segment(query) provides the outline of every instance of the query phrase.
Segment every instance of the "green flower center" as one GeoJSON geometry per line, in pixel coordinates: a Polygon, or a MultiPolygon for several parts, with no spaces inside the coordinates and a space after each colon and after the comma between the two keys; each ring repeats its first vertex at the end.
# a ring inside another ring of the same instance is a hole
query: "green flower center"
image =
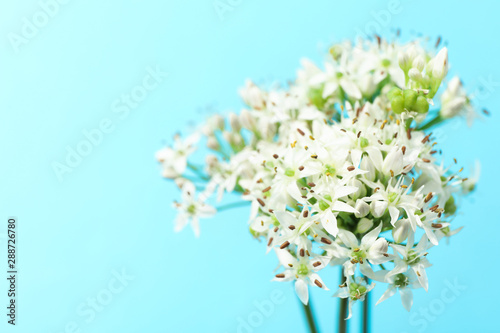
{"type": "Polygon", "coordinates": [[[285,172],[285,175],[289,177],[294,177],[295,175],[295,171],[293,169],[289,168],[287,168],[285,172]]]}
{"type": "Polygon", "coordinates": [[[365,286],[355,283],[351,283],[349,286],[349,290],[350,296],[353,301],[358,300],[367,292],[367,288],[365,286]]]}
{"type": "Polygon", "coordinates": [[[297,272],[300,275],[308,275],[309,271],[309,270],[305,264],[300,264],[298,269],[297,272]]]}
{"type": "Polygon", "coordinates": [[[406,261],[408,265],[413,265],[419,263],[421,259],[420,258],[419,254],[413,250],[410,250],[408,253],[406,261]]]}
{"type": "Polygon", "coordinates": [[[395,282],[394,280],[394,285],[399,288],[401,288],[405,287],[409,285],[408,277],[401,273],[397,275],[396,274],[395,282]]]}

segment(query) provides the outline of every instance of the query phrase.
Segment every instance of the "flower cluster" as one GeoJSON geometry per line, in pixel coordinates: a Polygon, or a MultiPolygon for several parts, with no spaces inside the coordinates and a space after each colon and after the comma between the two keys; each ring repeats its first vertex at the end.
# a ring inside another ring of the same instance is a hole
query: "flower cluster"
{"type": "Polygon", "coordinates": [[[362,301],[378,282],[389,285],[379,303],[399,291],[405,308],[409,310],[412,305],[412,288],[428,289],[427,268],[431,265],[428,260],[428,252],[444,238],[455,234],[462,228],[454,229],[449,226],[456,213],[458,199],[473,190],[477,179],[468,179],[462,176],[463,169],[454,164],[446,168],[440,160],[442,153],[429,130],[453,117],[463,116],[470,120],[477,116],[459,78],[445,80],[448,70],[448,57],[446,47],[436,53],[426,50],[418,40],[405,45],[379,39],[375,41],[361,41],[356,45],[344,43],[332,47],[322,70],[309,61],[304,61],[295,81],[286,89],[266,90],[249,81],[240,93],[247,107],[238,114],[231,113],[226,117],[214,114],[195,134],[183,139],[177,136],[173,147],[166,147],[157,153],[164,177],[174,180],[182,191],[183,202],[173,204],[180,212],[174,229],[180,230],[190,222],[195,234],[199,234],[199,217],[211,217],[218,211],[207,203],[212,196],[220,201],[225,193],[236,192],[250,205],[249,229],[254,238],[264,238],[267,251],[274,250],[282,267],[274,281],[294,281],[297,295],[303,303],[308,304],[308,286],[329,290],[319,274],[328,266],[341,266],[346,279],[334,295],[349,300],[349,309],[356,301],[362,301]],[[210,152],[203,167],[188,161],[203,137],[210,152]],[[438,95],[438,90],[444,85],[444,92],[438,95]]]}

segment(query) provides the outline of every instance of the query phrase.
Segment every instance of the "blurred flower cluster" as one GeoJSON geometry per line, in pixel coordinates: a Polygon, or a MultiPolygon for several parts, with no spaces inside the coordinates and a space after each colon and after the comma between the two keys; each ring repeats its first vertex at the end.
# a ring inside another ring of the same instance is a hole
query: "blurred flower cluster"
{"type": "Polygon", "coordinates": [[[386,285],[387,289],[379,303],[399,291],[404,307],[409,310],[412,305],[412,288],[428,289],[426,270],[430,265],[428,252],[444,239],[457,233],[461,228],[450,227],[460,198],[474,189],[477,178],[465,178],[456,160],[447,167],[440,157],[442,153],[430,130],[454,117],[465,117],[469,121],[478,116],[458,77],[446,80],[448,69],[447,49],[443,48],[437,52],[426,50],[419,41],[403,44],[379,39],[372,41],[361,41],[355,45],[347,42],[333,46],[322,69],[305,60],[294,81],[285,89],[264,89],[249,81],[240,93],[247,107],[238,114],[214,115],[195,133],[185,138],[176,135],[174,146],[164,148],[157,153],[164,177],[174,180],[182,192],[182,201],[174,204],[179,212],[174,228],[179,231],[189,224],[199,234],[199,219],[215,215],[218,211],[208,202],[222,199],[224,193],[237,192],[250,205],[249,228],[252,237],[265,239],[264,245],[276,254],[282,268],[274,277],[275,281],[293,281],[298,298],[307,305],[309,286],[329,290],[319,274],[329,266],[341,266],[346,279],[334,295],[349,300],[349,306],[364,299],[377,283],[386,285]],[[209,148],[204,164],[191,161],[198,145],[204,144],[209,148]]]}

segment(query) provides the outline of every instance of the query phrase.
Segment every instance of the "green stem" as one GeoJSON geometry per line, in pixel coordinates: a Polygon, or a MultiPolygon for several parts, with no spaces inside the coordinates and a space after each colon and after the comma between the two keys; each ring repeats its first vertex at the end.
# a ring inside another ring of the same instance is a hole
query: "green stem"
{"type": "Polygon", "coordinates": [[[435,118],[423,125],[418,128],[418,130],[425,130],[440,123],[446,119],[443,118],[438,114],[435,118]]]}
{"type": "Polygon", "coordinates": [[[234,208],[244,207],[249,205],[249,202],[243,201],[239,202],[236,202],[224,205],[216,208],[218,212],[234,208]]]}
{"type": "Polygon", "coordinates": [[[300,303],[302,304],[304,312],[305,317],[306,317],[310,333],[315,333],[319,332],[317,330],[315,321],[313,313],[311,306],[311,301],[309,298],[309,303],[306,305],[301,302],[300,303]]]}
{"type": "Polygon", "coordinates": [[[202,172],[199,169],[199,168],[194,165],[190,163],[189,162],[187,166],[197,175],[202,179],[205,180],[209,180],[210,178],[202,172]]]}
{"type": "MultiPolygon", "coordinates": [[[[347,320],[346,322],[347,314],[348,302],[348,298],[340,298],[340,307],[339,316],[338,329],[338,333],[346,333],[347,331],[347,320]]],[[[344,269],[342,269],[341,272],[340,282],[343,284],[345,283],[344,269]]]]}
{"type": "MultiPolygon", "coordinates": [[[[370,329],[370,293],[366,293],[365,299],[363,303],[363,326],[362,324],[363,329],[363,333],[369,333],[370,329]]],[[[366,280],[368,285],[371,282],[368,278],[366,280]]]]}

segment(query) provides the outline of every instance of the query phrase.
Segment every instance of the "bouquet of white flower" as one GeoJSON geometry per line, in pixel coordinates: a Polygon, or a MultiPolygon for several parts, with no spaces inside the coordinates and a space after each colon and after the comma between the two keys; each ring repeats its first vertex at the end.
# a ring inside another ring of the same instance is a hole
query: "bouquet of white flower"
{"type": "Polygon", "coordinates": [[[376,283],[387,285],[387,290],[377,304],[399,292],[404,306],[409,311],[412,305],[412,288],[429,289],[426,269],[430,266],[428,252],[444,238],[455,234],[462,228],[452,229],[450,224],[457,211],[457,200],[474,189],[477,179],[465,178],[459,166],[446,167],[437,161],[442,153],[429,130],[453,117],[464,116],[470,121],[477,115],[459,79],[444,80],[448,71],[447,48],[442,48],[435,56],[416,41],[404,45],[378,38],[374,41],[361,41],[356,45],[346,42],[332,47],[323,70],[306,60],[295,81],[287,89],[265,90],[249,81],[240,92],[247,107],[238,115],[232,112],[225,118],[219,115],[213,116],[194,134],[184,139],[177,135],[174,147],[166,147],[157,153],[164,177],[174,180],[182,192],[182,202],[174,204],[179,211],[174,230],[179,231],[189,223],[198,237],[199,233],[199,218],[214,216],[218,210],[209,205],[208,199],[215,195],[219,201],[225,192],[239,192],[244,202],[250,203],[249,227],[252,237],[266,239],[267,253],[274,249],[283,270],[274,276],[274,281],[293,281],[297,295],[304,305],[312,332],[315,324],[308,306],[308,286],[329,290],[318,273],[329,266],[341,266],[343,282],[334,295],[341,298],[340,331],[345,331],[344,317],[350,318],[353,303],[365,300],[376,283]],[[211,152],[206,158],[206,167],[188,161],[203,135],[211,152]],[[447,86],[440,96],[440,107],[434,107],[437,94],[442,84],[447,86]]]}

